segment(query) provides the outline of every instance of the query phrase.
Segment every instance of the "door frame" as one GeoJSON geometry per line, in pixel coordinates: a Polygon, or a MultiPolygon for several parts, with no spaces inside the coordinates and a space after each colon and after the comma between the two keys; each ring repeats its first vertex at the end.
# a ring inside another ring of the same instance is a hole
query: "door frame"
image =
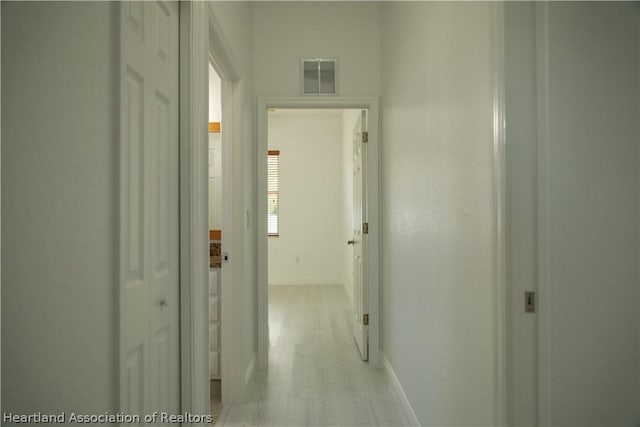
{"type": "Polygon", "coordinates": [[[535,32],[534,36],[536,45],[535,57],[537,69],[535,74],[536,82],[537,134],[536,141],[538,153],[537,162],[537,200],[537,270],[537,337],[538,352],[537,356],[538,382],[538,405],[537,409],[539,426],[551,426],[551,303],[551,282],[550,278],[551,250],[550,202],[551,188],[549,173],[550,140],[549,129],[550,116],[549,106],[549,6],[545,3],[541,3],[534,6],[535,22],[535,32]]]}
{"type": "Polygon", "coordinates": [[[243,157],[236,152],[241,149],[241,81],[233,56],[209,4],[205,2],[180,2],[180,267],[180,365],[181,411],[196,414],[210,414],[209,335],[209,303],[208,274],[209,270],[208,203],[208,74],[211,61],[222,79],[223,114],[221,126],[225,131],[222,136],[223,154],[223,199],[233,197],[223,210],[223,242],[231,260],[222,270],[221,303],[221,357],[222,399],[226,410],[236,401],[241,389],[237,380],[239,367],[234,355],[239,354],[239,340],[235,339],[241,313],[240,301],[234,290],[242,263],[241,252],[241,224],[234,220],[242,210],[239,187],[242,183],[237,178],[242,172],[242,164],[238,169],[237,164],[243,157]]]}
{"type": "Polygon", "coordinates": [[[507,426],[509,409],[508,404],[508,352],[507,347],[508,325],[512,324],[508,308],[506,271],[507,267],[506,247],[507,243],[506,178],[506,138],[505,129],[506,125],[505,62],[505,8],[503,3],[494,3],[492,7],[491,15],[492,63],[493,67],[492,80],[492,146],[493,168],[492,178],[493,188],[492,212],[493,220],[493,261],[494,335],[494,379],[495,383],[494,394],[494,415],[497,426],[507,426]]]}
{"type": "MultiPolygon", "coordinates": [[[[380,278],[380,190],[381,160],[379,106],[379,97],[268,98],[257,99],[257,211],[258,218],[267,218],[267,166],[268,134],[268,108],[294,109],[361,109],[368,110],[368,126],[369,138],[367,156],[367,197],[369,229],[368,247],[369,309],[369,364],[382,368],[380,291],[381,287],[380,278]]],[[[269,330],[268,325],[268,248],[267,221],[259,220],[257,225],[258,253],[258,367],[263,370],[268,367],[269,330]]]]}
{"type": "Polygon", "coordinates": [[[221,324],[220,338],[221,348],[222,403],[225,411],[244,394],[246,383],[239,381],[242,367],[236,355],[241,354],[241,341],[235,338],[242,336],[239,327],[241,323],[242,306],[237,284],[242,280],[242,240],[243,222],[234,219],[242,218],[243,204],[241,187],[243,171],[241,106],[242,102],[242,88],[240,72],[211,7],[207,2],[208,28],[208,58],[221,79],[222,116],[221,120],[222,138],[222,183],[223,221],[222,248],[224,252],[229,254],[229,259],[221,265],[221,298],[220,302],[221,324]]]}

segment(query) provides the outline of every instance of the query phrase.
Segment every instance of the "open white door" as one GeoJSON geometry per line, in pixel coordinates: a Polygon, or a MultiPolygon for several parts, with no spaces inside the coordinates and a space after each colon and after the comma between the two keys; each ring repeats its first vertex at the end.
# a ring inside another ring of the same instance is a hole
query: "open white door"
{"type": "Polygon", "coordinates": [[[178,48],[179,10],[177,2],[122,2],[121,7],[121,66],[120,202],[120,410],[129,414],[149,414],[155,411],[178,414],[179,410],[179,217],[178,178],[179,166],[179,65],[178,48]]]}
{"type": "Polygon", "coordinates": [[[354,306],[353,329],[354,336],[363,360],[368,360],[368,291],[367,268],[367,253],[368,233],[366,193],[366,143],[368,136],[366,129],[366,111],[363,110],[355,123],[353,131],[353,221],[354,226],[353,239],[347,243],[353,245],[353,280],[354,292],[353,296],[354,306]]]}

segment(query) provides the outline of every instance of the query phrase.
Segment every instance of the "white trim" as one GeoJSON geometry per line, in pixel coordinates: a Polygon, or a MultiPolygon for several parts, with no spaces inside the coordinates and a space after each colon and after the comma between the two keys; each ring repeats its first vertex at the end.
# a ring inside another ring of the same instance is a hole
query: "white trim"
{"type": "Polygon", "coordinates": [[[241,186],[243,170],[242,159],[242,87],[236,61],[218,23],[210,3],[207,8],[208,20],[209,59],[222,79],[222,164],[223,186],[223,221],[222,244],[223,250],[229,254],[229,262],[222,265],[221,308],[221,358],[222,396],[223,406],[229,406],[238,401],[246,390],[242,379],[241,353],[242,355],[241,340],[236,338],[241,336],[242,312],[241,299],[238,286],[242,281],[242,231],[243,221],[238,221],[234,218],[242,218],[242,207],[241,186]]]}
{"type": "MultiPolygon", "coordinates": [[[[180,2],[180,54],[181,58],[180,115],[181,130],[180,139],[180,188],[181,306],[181,411],[196,414],[205,414],[210,412],[208,306],[208,272],[209,268],[208,245],[208,136],[206,124],[208,120],[208,69],[210,59],[224,78],[222,85],[223,111],[222,125],[226,130],[223,134],[223,147],[228,148],[223,155],[224,173],[233,174],[223,186],[223,198],[232,193],[242,182],[235,179],[238,173],[236,163],[243,159],[235,150],[241,150],[241,133],[240,86],[234,60],[208,3],[202,2],[180,2]],[[216,52],[210,57],[210,48],[216,52]]],[[[235,249],[234,263],[230,263],[223,268],[221,322],[222,320],[221,343],[222,353],[221,366],[223,403],[228,407],[233,403],[244,386],[238,387],[239,354],[237,335],[238,320],[242,314],[232,285],[242,277],[236,274],[243,262],[236,243],[241,235],[238,231],[242,221],[232,221],[237,213],[239,196],[235,196],[231,207],[223,212],[223,225],[228,231],[222,235],[226,251],[235,249]]]]}
{"type": "MultiPolygon", "coordinates": [[[[268,148],[267,133],[267,108],[299,108],[364,109],[368,110],[368,128],[369,134],[367,166],[368,174],[367,197],[369,209],[369,234],[368,245],[369,261],[368,266],[369,288],[369,364],[381,368],[381,330],[379,297],[380,293],[380,253],[379,249],[380,229],[380,177],[379,102],[377,97],[320,97],[316,98],[299,97],[295,98],[259,98],[257,102],[257,195],[267,194],[266,183],[267,168],[266,153],[268,148]]],[[[259,220],[257,228],[258,260],[258,369],[264,369],[268,367],[268,242],[266,221],[259,220]]],[[[267,206],[266,197],[257,197],[257,218],[267,217],[267,206]]]]}
{"type": "MultiPolygon", "coordinates": [[[[638,372],[638,394],[639,400],[640,398],[640,369],[638,372]]],[[[640,32],[639,32],[637,41],[639,46],[640,46],[640,32]]],[[[638,20],[639,25],[640,23],[640,14],[638,14],[637,16],[638,20]]],[[[638,341],[640,344],[640,328],[639,326],[639,332],[638,341]]],[[[638,295],[639,300],[638,302],[640,307],[640,292],[638,295]]],[[[640,406],[640,400],[637,403],[639,408],[640,406]]],[[[638,159],[638,164],[640,164],[640,156],[638,159]]],[[[639,96],[639,100],[640,98],[640,90],[638,94],[639,96]]],[[[640,80],[640,72],[638,76],[640,80]]],[[[638,224],[640,227],[640,222],[638,224]]],[[[638,320],[640,321],[640,317],[638,320]]],[[[637,183],[640,184],[640,182],[637,183]]]]}
{"type": "Polygon", "coordinates": [[[550,236],[550,211],[549,200],[551,188],[548,171],[549,159],[549,145],[548,70],[549,37],[548,30],[548,6],[546,2],[536,3],[536,51],[537,113],[538,124],[537,135],[538,159],[537,177],[538,197],[537,201],[538,253],[538,353],[538,420],[540,426],[551,425],[551,368],[550,364],[551,346],[551,293],[549,269],[551,257],[550,236]]]}
{"type": "Polygon", "coordinates": [[[255,372],[256,360],[257,360],[256,353],[254,353],[244,375],[244,381],[245,387],[249,388],[248,387],[251,381],[255,372]]]}
{"type": "Polygon", "coordinates": [[[494,382],[495,426],[507,426],[507,420],[507,342],[506,319],[507,315],[506,266],[506,231],[505,227],[506,213],[506,184],[505,180],[506,172],[505,135],[505,53],[504,40],[505,30],[504,7],[503,3],[494,3],[492,20],[493,76],[493,222],[494,234],[493,238],[494,250],[494,291],[494,382]]]}
{"type": "MultiPolygon", "coordinates": [[[[268,365],[269,330],[268,323],[268,240],[267,221],[257,220],[257,292],[258,312],[257,323],[258,345],[258,369],[266,369],[268,365]]],[[[257,170],[257,194],[267,194],[267,181],[259,178],[267,175],[267,158],[258,154],[268,152],[267,134],[266,136],[267,125],[266,102],[258,99],[256,115],[257,119],[257,154],[256,158],[257,170]]],[[[257,197],[256,211],[257,219],[268,213],[266,198],[257,197]]]]}
{"type": "Polygon", "coordinates": [[[397,399],[402,409],[402,415],[405,425],[420,426],[419,421],[411,404],[407,397],[405,392],[392,366],[384,354],[382,355],[385,372],[390,380],[390,385],[394,395],[397,399]]]}
{"type": "Polygon", "coordinates": [[[180,255],[181,277],[180,327],[181,335],[181,411],[197,414],[209,413],[209,397],[208,317],[208,276],[207,191],[206,184],[208,175],[207,154],[208,150],[206,126],[201,125],[207,121],[207,96],[208,76],[205,4],[196,2],[180,2],[180,140],[180,255]]]}

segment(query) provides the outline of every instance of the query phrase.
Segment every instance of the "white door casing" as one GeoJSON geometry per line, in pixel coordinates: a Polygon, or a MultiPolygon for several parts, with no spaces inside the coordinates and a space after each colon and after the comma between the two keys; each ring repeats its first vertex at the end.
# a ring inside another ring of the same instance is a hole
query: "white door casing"
{"type": "MultiPolygon", "coordinates": [[[[380,339],[379,296],[380,292],[379,249],[380,150],[379,137],[379,116],[378,99],[374,97],[329,97],[299,98],[259,98],[257,107],[257,161],[257,186],[258,194],[266,194],[267,156],[263,155],[268,149],[267,108],[330,108],[367,110],[367,120],[368,138],[366,163],[368,179],[366,189],[367,196],[369,233],[367,239],[367,257],[371,260],[366,267],[366,273],[369,285],[367,298],[369,318],[368,337],[368,349],[369,365],[376,367],[382,367],[382,353],[380,347],[380,339]]],[[[266,218],[257,223],[258,244],[258,368],[263,369],[268,367],[268,291],[267,210],[267,198],[259,197],[257,202],[259,218],[266,218]]]]}
{"type": "Polygon", "coordinates": [[[122,2],[120,38],[121,56],[120,149],[120,410],[126,413],[144,415],[155,411],[178,413],[180,393],[179,376],[179,162],[179,59],[178,52],[179,11],[177,2],[122,2]]]}
{"type": "Polygon", "coordinates": [[[366,130],[366,111],[363,110],[356,121],[353,130],[353,235],[351,242],[353,246],[353,284],[354,288],[353,301],[354,306],[353,323],[353,331],[355,339],[363,360],[368,360],[368,296],[367,263],[368,230],[364,233],[363,226],[367,221],[366,182],[366,145],[363,138],[363,134],[366,130]],[[366,315],[367,321],[363,321],[366,315]]]}

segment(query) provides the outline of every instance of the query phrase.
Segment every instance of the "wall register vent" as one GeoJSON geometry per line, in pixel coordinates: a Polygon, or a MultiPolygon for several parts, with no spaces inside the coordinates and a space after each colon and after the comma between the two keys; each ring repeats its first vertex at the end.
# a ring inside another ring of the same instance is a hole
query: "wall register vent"
{"type": "Polygon", "coordinates": [[[303,95],[337,95],[337,59],[325,59],[317,58],[315,59],[305,59],[301,60],[301,69],[302,91],[303,95]]]}

